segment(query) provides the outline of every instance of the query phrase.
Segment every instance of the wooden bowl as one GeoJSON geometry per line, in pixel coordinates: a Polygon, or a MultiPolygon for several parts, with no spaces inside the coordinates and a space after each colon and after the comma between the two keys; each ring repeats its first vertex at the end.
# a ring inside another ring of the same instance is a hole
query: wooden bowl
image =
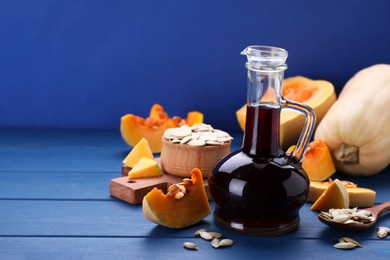
{"type": "Polygon", "coordinates": [[[164,139],[163,140],[161,155],[161,168],[166,172],[173,175],[183,177],[191,177],[191,172],[194,168],[198,168],[202,171],[203,178],[207,178],[212,172],[214,166],[221,158],[230,153],[230,149],[231,141],[219,145],[201,146],[191,146],[184,144],[174,144],[164,139]]]}

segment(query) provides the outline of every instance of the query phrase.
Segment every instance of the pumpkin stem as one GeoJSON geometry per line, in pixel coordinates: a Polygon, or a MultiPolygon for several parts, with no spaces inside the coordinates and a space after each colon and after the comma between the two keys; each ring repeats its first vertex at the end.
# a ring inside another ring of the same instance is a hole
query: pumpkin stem
{"type": "Polygon", "coordinates": [[[339,147],[339,148],[334,151],[334,155],[337,160],[343,163],[350,164],[354,164],[359,162],[359,148],[356,146],[342,143],[339,147]]]}

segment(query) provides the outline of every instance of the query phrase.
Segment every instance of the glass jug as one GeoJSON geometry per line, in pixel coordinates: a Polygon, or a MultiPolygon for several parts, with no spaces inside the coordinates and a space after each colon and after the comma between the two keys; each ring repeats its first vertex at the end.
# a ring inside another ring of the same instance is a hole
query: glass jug
{"type": "Polygon", "coordinates": [[[284,72],[287,68],[286,61],[288,55],[286,50],[280,48],[264,46],[249,46],[241,54],[246,55],[248,60],[245,66],[248,70],[247,89],[247,108],[245,132],[241,149],[233,152],[220,160],[214,167],[213,172],[209,179],[210,192],[215,204],[214,218],[217,224],[225,228],[248,234],[261,235],[277,235],[289,232],[297,228],[299,224],[299,211],[308,197],[309,180],[301,165],[301,161],[308,143],[312,135],[315,123],[315,114],[309,106],[284,99],[281,95],[281,89],[283,84],[284,72]],[[303,113],[306,118],[305,125],[295,148],[291,154],[287,154],[281,149],[279,132],[281,109],[291,109],[303,113]]]}

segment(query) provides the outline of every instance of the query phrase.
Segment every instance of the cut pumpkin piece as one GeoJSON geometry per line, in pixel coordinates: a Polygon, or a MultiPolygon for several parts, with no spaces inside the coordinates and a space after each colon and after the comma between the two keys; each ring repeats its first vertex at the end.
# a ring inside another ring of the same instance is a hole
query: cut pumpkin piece
{"type": "MultiPolygon", "coordinates": [[[[300,76],[285,79],[282,89],[282,95],[287,99],[307,104],[315,111],[317,120],[316,123],[318,124],[336,100],[336,96],[334,87],[330,82],[323,80],[312,80],[308,78],[300,76]]],[[[305,120],[304,115],[294,111],[286,110],[282,110],[281,115],[280,140],[283,148],[287,149],[289,147],[297,143],[299,137],[302,131],[305,120]]],[[[246,112],[246,104],[235,113],[242,130],[245,130],[246,112]]]]}
{"type": "MultiPolygon", "coordinates": [[[[162,106],[158,104],[152,106],[149,116],[145,119],[139,116],[132,114],[127,114],[121,117],[120,131],[123,139],[129,146],[133,147],[143,138],[147,139],[149,143],[151,149],[153,153],[160,153],[162,146],[162,136],[166,129],[181,126],[179,125],[186,124],[187,119],[183,119],[179,117],[174,117],[170,118],[164,110],[162,106]]],[[[188,121],[192,124],[199,123],[203,123],[203,116],[204,115],[200,116],[201,112],[196,112],[197,114],[190,114],[193,112],[190,112],[187,118],[189,117],[188,121]]]]}
{"type": "Polygon", "coordinates": [[[331,154],[326,144],[321,140],[317,140],[310,143],[309,144],[305,154],[303,158],[302,164],[302,168],[304,169],[308,176],[311,181],[322,181],[326,180],[334,174],[336,170],[331,154]]]}
{"type": "Polygon", "coordinates": [[[187,114],[187,118],[185,120],[186,124],[190,126],[192,126],[196,124],[204,122],[203,121],[203,114],[197,111],[192,111],[187,114]]]}
{"type": "MultiPolygon", "coordinates": [[[[376,192],[370,189],[357,187],[357,185],[351,182],[347,181],[341,181],[346,188],[349,195],[349,207],[370,207],[374,205],[375,200],[376,196],[376,192]]],[[[329,186],[332,182],[332,180],[323,182],[311,181],[310,186],[308,198],[307,200],[310,202],[315,202],[324,192],[329,186]]]]}
{"type": "Polygon", "coordinates": [[[148,158],[141,158],[128,173],[128,178],[131,179],[144,178],[162,176],[162,172],[158,165],[158,164],[155,160],[148,158]]]}
{"type": "Polygon", "coordinates": [[[144,138],[142,138],[134,147],[126,157],[123,161],[123,165],[124,164],[132,169],[138,161],[143,157],[148,158],[153,160],[154,158],[153,154],[149,145],[149,142],[144,138]]]}
{"type": "Polygon", "coordinates": [[[192,170],[191,182],[187,180],[179,184],[185,187],[185,192],[182,192],[182,189],[168,189],[168,194],[164,194],[160,189],[155,188],[144,197],[142,204],[142,209],[144,217],[149,220],[160,225],[171,228],[184,228],[195,224],[199,222],[212,212],[207,197],[204,187],[202,174],[198,167],[192,170]],[[177,192],[181,192],[181,196],[177,196],[177,192]]]}
{"type": "Polygon", "coordinates": [[[318,211],[327,211],[332,208],[349,208],[349,197],[348,192],[346,188],[343,184],[342,182],[337,179],[335,179],[314,203],[311,208],[311,210],[318,211]]]}

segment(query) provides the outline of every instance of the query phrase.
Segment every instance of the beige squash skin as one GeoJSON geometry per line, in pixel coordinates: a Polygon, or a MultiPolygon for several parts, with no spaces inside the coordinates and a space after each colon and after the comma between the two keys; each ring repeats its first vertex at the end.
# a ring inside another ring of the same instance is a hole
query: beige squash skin
{"type": "Polygon", "coordinates": [[[315,140],[322,139],[328,146],[334,156],[334,160],[337,170],[353,176],[370,176],[378,173],[388,166],[390,161],[390,65],[382,64],[378,64],[362,70],[352,77],[347,83],[340,94],[338,99],[330,109],[318,126],[315,135],[315,140]],[[336,150],[343,144],[355,145],[359,149],[358,156],[358,162],[354,163],[342,162],[335,157],[336,150]]]}

